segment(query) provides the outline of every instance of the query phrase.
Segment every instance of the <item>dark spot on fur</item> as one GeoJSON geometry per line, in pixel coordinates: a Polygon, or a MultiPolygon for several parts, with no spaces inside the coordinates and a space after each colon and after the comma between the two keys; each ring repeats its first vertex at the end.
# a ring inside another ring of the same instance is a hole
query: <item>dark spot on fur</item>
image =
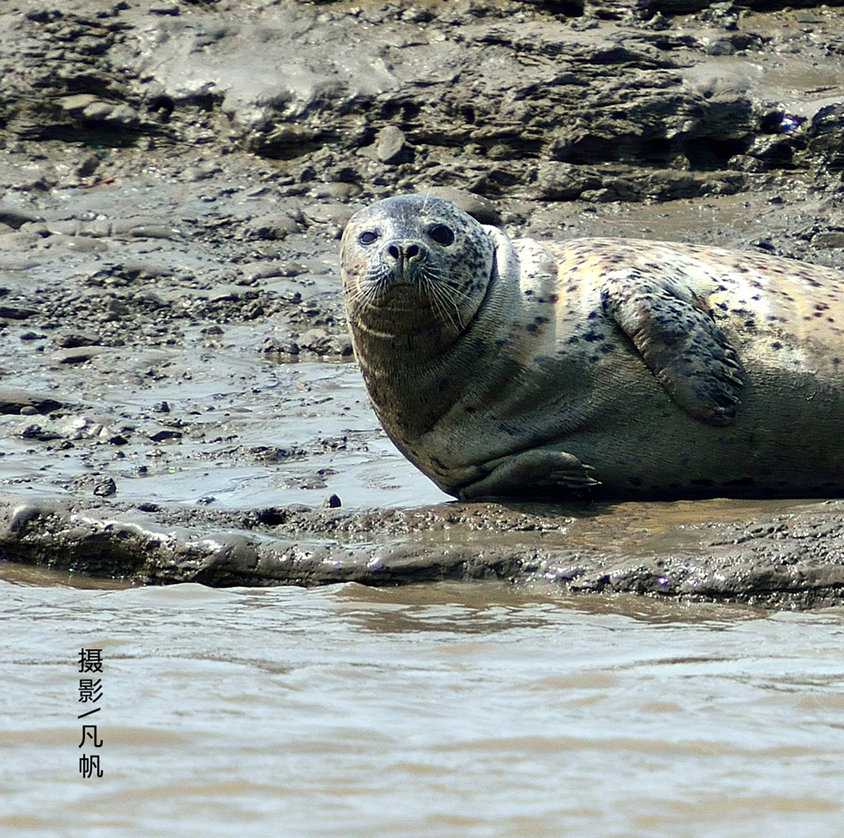
{"type": "Polygon", "coordinates": [[[526,326],[526,329],[528,332],[535,333],[539,331],[539,327],[535,323],[531,323],[526,326]]]}
{"type": "Polygon", "coordinates": [[[571,336],[566,342],[567,344],[571,344],[573,345],[578,343],[580,339],[576,336],[571,336]]]}
{"type": "Polygon", "coordinates": [[[744,322],[745,329],[746,328],[749,330],[755,330],[756,326],[755,320],[749,319],[744,322]]]}
{"type": "Polygon", "coordinates": [[[605,335],[599,333],[593,332],[589,332],[583,335],[583,339],[589,342],[596,342],[605,340],[605,335]]]}
{"type": "Polygon", "coordinates": [[[782,344],[778,341],[774,341],[771,345],[774,350],[779,350],[782,348],[782,344]]]}

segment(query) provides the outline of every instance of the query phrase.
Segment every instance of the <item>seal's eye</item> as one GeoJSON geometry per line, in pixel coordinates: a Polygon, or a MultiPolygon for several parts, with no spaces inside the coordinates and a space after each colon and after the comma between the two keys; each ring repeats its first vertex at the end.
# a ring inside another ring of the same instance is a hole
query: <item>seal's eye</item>
{"type": "Polygon", "coordinates": [[[378,238],[378,233],[374,231],[364,231],[359,235],[358,240],[360,244],[365,245],[369,245],[375,242],[378,238]]]}
{"type": "Polygon", "coordinates": [[[455,238],[454,232],[448,226],[440,224],[436,224],[429,229],[428,234],[435,242],[443,246],[447,246],[453,243],[455,238]]]}

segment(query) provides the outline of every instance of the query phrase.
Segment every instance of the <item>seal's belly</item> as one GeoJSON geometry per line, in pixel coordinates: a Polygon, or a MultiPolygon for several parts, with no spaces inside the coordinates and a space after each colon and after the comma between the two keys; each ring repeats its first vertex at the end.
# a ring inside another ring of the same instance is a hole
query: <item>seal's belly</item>
{"type": "MultiPolygon", "coordinates": [[[[585,386],[578,394],[546,393],[535,402],[509,400],[467,417],[458,406],[417,443],[417,465],[447,491],[455,493],[489,473],[489,464],[528,450],[549,449],[570,454],[594,470],[593,477],[602,484],[598,492],[613,496],[792,495],[837,493],[844,488],[844,383],[837,396],[808,384],[802,388],[774,386],[769,378],[748,384],[754,389],[736,423],[724,428],[706,426],[680,410],[646,371],[623,379],[616,364],[598,388],[585,386]]],[[[532,493],[530,484],[513,493],[532,493]]]]}

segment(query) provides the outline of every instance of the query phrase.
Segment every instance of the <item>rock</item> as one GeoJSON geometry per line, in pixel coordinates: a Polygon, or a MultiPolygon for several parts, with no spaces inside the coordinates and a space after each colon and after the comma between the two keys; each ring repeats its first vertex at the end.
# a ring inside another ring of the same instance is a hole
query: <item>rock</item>
{"type": "Polygon", "coordinates": [[[389,125],[381,129],[377,136],[374,149],[376,157],[383,163],[394,165],[411,161],[413,156],[412,151],[403,132],[397,126],[389,125]]]}
{"type": "Polygon", "coordinates": [[[496,225],[501,223],[500,212],[493,202],[481,195],[453,187],[433,187],[425,191],[429,194],[451,202],[483,224],[496,225]]]}
{"type": "Polygon", "coordinates": [[[253,219],[248,223],[247,228],[250,234],[258,238],[272,240],[282,240],[292,233],[298,231],[299,225],[295,219],[285,212],[278,212],[264,215],[253,219]]]}
{"type": "Polygon", "coordinates": [[[117,487],[115,482],[112,478],[108,477],[97,482],[93,489],[93,494],[98,497],[110,497],[117,493],[117,487]]]}
{"type": "Polygon", "coordinates": [[[52,359],[55,363],[69,365],[83,364],[89,361],[93,358],[104,353],[108,350],[102,346],[94,345],[89,346],[83,345],[72,345],[74,346],[57,351],[52,354],[52,359]]]}
{"type": "Polygon", "coordinates": [[[4,318],[14,320],[26,320],[38,313],[36,309],[20,306],[4,305],[0,304],[0,318],[4,318]]]}
{"type": "Polygon", "coordinates": [[[15,229],[19,229],[25,224],[36,223],[41,220],[37,214],[27,210],[10,206],[0,206],[0,223],[7,225],[15,229]]]}
{"type": "Polygon", "coordinates": [[[812,246],[822,248],[844,248],[844,231],[828,231],[824,232],[820,232],[814,235],[811,240],[812,246]]]}

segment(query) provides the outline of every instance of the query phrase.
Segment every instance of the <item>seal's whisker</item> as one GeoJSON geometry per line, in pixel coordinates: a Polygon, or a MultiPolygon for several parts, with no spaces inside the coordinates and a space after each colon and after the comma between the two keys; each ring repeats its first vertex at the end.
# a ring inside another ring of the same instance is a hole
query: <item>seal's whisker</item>
{"type": "Polygon", "coordinates": [[[457,332],[463,331],[463,319],[454,295],[448,293],[444,287],[434,278],[426,272],[421,275],[425,285],[426,293],[443,319],[447,319],[457,332]],[[450,307],[454,309],[454,315],[451,314],[450,307]]]}
{"type": "Polygon", "coordinates": [[[457,331],[461,331],[464,327],[463,315],[460,309],[460,303],[468,297],[470,290],[465,285],[444,276],[441,271],[433,266],[427,266],[421,276],[426,280],[425,286],[429,295],[436,298],[440,304],[439,311],[445,316],[444,308],[453,308],[456,316],[456,320],[449,315],[449,319],[457,331]]]}
{"type": "Polygon", "coordinates": [[[444,303],[436,283],[427,275],[424,272],[420,277],[420,289],[440,319],[447,321],[452,327],[457,328],[450,313],[444,303]]]}

